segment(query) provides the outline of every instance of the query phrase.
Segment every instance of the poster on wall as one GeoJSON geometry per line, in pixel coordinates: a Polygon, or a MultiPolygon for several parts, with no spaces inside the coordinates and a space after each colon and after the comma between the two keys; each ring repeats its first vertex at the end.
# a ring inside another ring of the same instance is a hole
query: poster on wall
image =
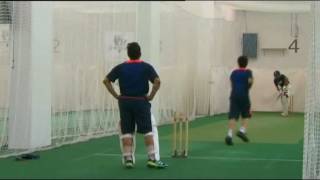
{"type": "Polygon", "coordinates": [[[133,32],[106,32],[105,35],[105,53],[106,61],[117,63],[120,63],[128,59],[127,52],[126,48],[128,43],[131,42],[135,41],[135,33],[133,32]]]}

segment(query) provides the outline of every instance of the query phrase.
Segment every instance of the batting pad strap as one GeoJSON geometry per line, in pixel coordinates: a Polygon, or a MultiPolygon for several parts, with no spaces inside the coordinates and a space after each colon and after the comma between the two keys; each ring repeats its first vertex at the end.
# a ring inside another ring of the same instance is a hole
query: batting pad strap
{"type": "Polygon", "coordinates": [[[155,153],[154,145],[148,145],[147,148],[148,155],[154,155],[155,153]]]}
{"type": "Polygon", "coordinates": [[[128,156],[132,156],[132,153],[123,153],[122,156],[124,157],[128,156]]]}
{"type": "Polygon", "coordinates": [[[126,138],[133,138],[133,135],[131,134],[124,134],[120,136],[121,139],[126,138]]]}
{"type": "Polygon", "coordinates": [[[149,132],[145,134],[143,135],[145,136],[153,136],[153,132],[149,132]]]}
{"type": "Polygon", "coordinates": [[[148,154],[149,155],[154,155],[155,153],[154,149],[153,151],[149,151],[148,154]]]}

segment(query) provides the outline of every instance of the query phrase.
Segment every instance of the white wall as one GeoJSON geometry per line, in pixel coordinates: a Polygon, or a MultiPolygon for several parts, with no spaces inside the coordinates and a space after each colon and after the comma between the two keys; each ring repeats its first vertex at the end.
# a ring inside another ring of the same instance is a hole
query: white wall
{"type": "Polygon", "coordinates": [[[306,65],[309,58],[309,50],[311,34],[311,21],[308,13],[302,13],[298,14],[298,24],[299,28],[298,45],[299,49],[297,53],[292,50],[285,50],[284,54],[272,52],[264,52],[260,49],[266,47],[279,47],[288,48],[291,43],[294,39],[294,37],[290,36],[291,32],[291,14],[287,13],[263,13],[247,12],[247,32],[254,32],[258,33],[259,42],[258,45],[259,50],[257,59],[252,61],[250,66],[254,72],[255,70],[256,81],[255,88],[252,89],[252,98],[254,110],[262,111],[273,110],[275,111],[280,109],[280,105],[279,101],[273,104],[276,92],[272,82],[273,78],[272,75],[274,70],[279,70],[289,77],[294,95],[293,111],[304,111],[305,87],[305,79],[306,65]]]}
{"type": "Polygon", "coordinates": [[[276,67],[289,68],[306,67],[306,61],[308,60],[309,46],[311,35],[311,20],[308,13],[302,13],[298,15],[299,35],[298,39],[298,43],[299,49],[297,54],[293,50],[286,50],[284,56],[280,55],[273,54],[267,53],[263,54],[263,50],[259,49],[267,46],[271,48],[274,47],[279,47],[288,48],[290,44],[295,38],[290,36],[291,26],[291,15],[287,13],[265,13],[247,12],[247,32],[258,33],[258,44],[259,48],[257,61],[251,65],[258,68],[278,68],[276,67]]]}

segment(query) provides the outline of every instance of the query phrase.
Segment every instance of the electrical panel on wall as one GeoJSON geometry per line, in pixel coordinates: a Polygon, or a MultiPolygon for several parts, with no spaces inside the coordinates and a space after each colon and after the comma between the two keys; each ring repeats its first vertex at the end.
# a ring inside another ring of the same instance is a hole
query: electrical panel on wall
{"type": "Polygon", "coordinates": [[[243,42],[242,48],[243,52],[242,50],[243,55],[247,56],[249,58],[257,58],[257,49],[258,37],[257,33],[244,33],[243,35],[242,44],[243,42]]]}

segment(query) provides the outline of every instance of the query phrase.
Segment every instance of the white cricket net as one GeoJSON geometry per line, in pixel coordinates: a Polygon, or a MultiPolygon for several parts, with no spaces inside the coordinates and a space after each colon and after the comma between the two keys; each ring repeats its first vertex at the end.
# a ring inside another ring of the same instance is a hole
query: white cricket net
{"type": "Polygon", "coordinates": [[[53,143],[56,145],[84,140],[97,136],[110,135],[116,133],[119,119],[118,106],[117,101],[107,92],[105,87],[102,82],[108,72],[116,65],[126,60],[126,53],[125,49],[127,42],[135,40],[135,25],[136,7],[134,2],[130,3],[100,2],[97,4],[92,4],[84,2],[68,3],[68,2],[60,4],[57,2],[54,11],[54,53],[52,91],[52,133],[53,143]]]}
{"type": "MultiPolygon", "coordinates": [[[[127,59],[126,46],[128,42],[137,41],[138,31],[138,21],[144,18],[148,12],[142,15],[138,13],[144,2],[54,2],[52,18],[53,22],[53,50],[52,73],[44,75],[51,77],[51,119],[42,119],[51,122],[52,136],[52,144],[49,148],[71,143],[87,140],[92,138],[116,134],[119,118],[118,102],[108,93],[102,82],[108,72],[116,65],[127,59]]],[[[203,98],[203,103],[199,103],[205,110],[203,114],[207,114],[209,101],[204,93],[209,93],[208,86],[209,70],[210,54],[213,40],[206,38],[211,35],[211,22],[188,12],[175,5],[159,3],[159,24],[160,30],[158,47],[160,51],[160,59],[156,68],[162,81],[162,86],[157,97],[158,105],[152,109],[161,113],[156,118],[158,124],[171,123],[174,112],[179,111],[191,119],[195,118],[197,97],[203,98]]],[[[1,104],[0,129],[0,145],[6,149],[0,151],[2,157],[28,151],[31,149],[15,150],[7,150],[7,123],[9,100],[10,74],[12,73],[9,54],[13,53],[15,57],[21,59],[16,65],[16,70],[13,74],[21,73],[27,74],[31,65],[29,59],[23,61],[22,57],[30,57],[30,45],[32,41],[30,30],[32,25],[32,2],[15,2],[15,7],[13,11],[13,19],[14,32],[10,34],[14,37],[14,47],[1,46],[1,78],[0,100],[1,104]]],[[[12,97],[23,92],[23,84],[30,85],[28,76],[22,76],[13,83],[12,97]]],[[[9,25],[1,25],[1,30],[5,36],[5,28],[9,29],[9,25]]],[[[146,59],[150,64],[155,64],[152,59],[146,59]]],[[[153,28],[142,23],[143,28],[153,28]]],[[[142,47],[142,53],[146,53],[146,47],[142,47]]],[[[18,101],[14,102],[23,104],[24,100],[18,101]]],[[[116,89],[118,89],[117,83],[115,83],[116,89]]]]}
{"type": "Polygon", "coordinates": [[[0,156],[5,152],[7,152],[8,130],[8,126],[9,104],[10,88],[11,66],[12,66],[11,59],[12,59],[11,48],[12,42],[11,44],[12,37],[11,28],[11,16],[12,4],[7,1],[0,1],[0,8],[1,12],[0,15],[0,156]]]}
{"type": "Polygon", "coordinates": [[[213,20],[207,20],[192,14],[178,6],[175,6],[163,3],[161,7],[160,30],[160,53],[159,72],[162,83],[161,89],[159,92],[160,110],[163,116],[162,121],[170,121],[174,112],[182,113],[187,117],[192,120],[197,112],[196,106],[199,105],[201,109],[205,109],[200,113],[207,114],[209,109],[209,100],[207,97],[209,96],[210,64],[210,55],[213,46],[212,29],[213,20]]]}
{"type": "Polygon", "coordinates": [[[10,72],[10,68],[11,70],[10,63],[9,42],[9,25],[7,24],[0,24],[0,31],[2,35],[3,36],[0,36],[2,39],[0,42],[0,95],[0,146],[2,149],[6,147],[7,139],[7,127],[8,121],[7,122],[9,103],[10,72]]]}
{"type": "Polygon", "coordinates": [[[320,179],[320,142],[319,144],[320,136],[320,95],[319,91],[320,87],[320,28],[320,2],[314,0],[312,7],[313,35],[310,60],[309,62],[308,71],[307,91],[306,98],[305,121],[304,143],[303,166],[303,179],[320,179]]]}
{"type": "MultiPolygon", "coordinates": [[[[126,46],[128,42],[137,41],[137,23],[142,17],[137,15],[141,2],[99,2],[99,4],[80,2],[69,4],[57,4],[54,16],[54,52],[52,92],[52,137],[55,145],[64,144],[117,133],[117,126],[119,119],[119,113],[117,101],[108,93],[102,82],[106,74],[116,65],[123,62],[127,59],[126,46]]],[[[210,60],[209,53],[202,52],[204,48],[209,52],[212,45],[212,40],[205,38],[211,35],[211,22],[187,12],[179,7],[160,2],[160,40],[159,44],[160,54],[158,65],[156,69],[159,73],[162,85],[158,95],[159,106],[153,111],[158,111],[159,115],[156,119],[158,124],[171,123],[174,112],[180,112],[184,114],[190,119],[194,118],[196,111],[196,100],[198,96],[205,97],[205,93],[209,93],[208,88],[209,68],[208,64],[210,60]],[[198,25],[205,25],[209,28],[203,28],[198,25]]],[[[208,109],[209,99],[205,99],[201,105],[208,109]]],[[[145,59],[149,63],[154,64],[153,60],[145,59]]],[[[146,50],[142,47],[142,55],[146,50]]],[[[118,89],[116,81],[115,85],[118,89]]]]}
{"type": "MultiPolygon", "coordinates": [[[[213,17],[204,17],[190,11],[182,6],[185,2],[174,3],[166,2],[107,2],[87,1],[81,2],[58,1],[52,2],[53,12],[52,16],[53,24],[53,49],[52,72],[44,75],[51,77],[51,119],[43,119],[51,124],[51,135],[52,143],[49,148],[99,137],[116,134],[119,118],[118,103],[107,91],[102,82],[106,75],[114,66],[127,60],[126,48],[127,42],[140,41],[141,36],[147,41],[159,40],[159,44],[153,43],[153,50],[159,48],[159,60],[149,59],[142,59],[153,65],[160,76],[162,83],[154,103],[152,111],[158,112],[155,118],[158,124],[171,123],[175,112],[182,113],[191,120],[198,116],[204,116],[219,113],[226,113],[228,109],[230,88],[229,79],[230,72],[237,66],[236,59],[241,53],[241,45],[242,33],[246,32],[247,25],[255,26],[257,21],[278,20],[277,26],[285,21],[289,15],[235,12],[216,6],[215,2],[205,2],[212,7],[213,17]],[[150,22],[146,22],[149,11],[141,5],[154,4],[153,8],[159,8],[158,19],[150,15],[150,22]],[[151,31],[158,27],[155,37],[142,34],[137,30],[147,28],[151,31]],[[151,25],[157,24],[156,28],[151,25]]],[[[14,17],[21,17],[20,21],[14,21],[14,42],[19,42],[10,50],[1,40],[0,57],[0,145],[6,147],[8,135],[6,130],[9,104],[9,92],[18,92],[16,88],[9,91],[11,76],[9,52],[13,52],[16,57],[24,57],[25,51],[33,39],[24,34],[26,23],[31,26],[29,14],[24,14],[23,2],[14,2],[18,8],[13,11],[14,17]]],[[[260,61],[250,61],[249,67],[253,69],[254,74],[260,82],[270,82],[256,85],[253,93],[260,93],[262,89],[273,87],[272,76],[275,67],[284,67],[286,63],[276,64],[282,59],[266,58],[260,61]]],[[[254,106],[261,105],[261,110],[269,110],[275,106],[265,101],[270,101],[272,92],[265,91],[263,96],[256,96],[254,106]]],[[[142,54],[147,54],[151,47],[142,47],[142,54]]],[[[9,25],[0,24],[1,33],[5,28],[9,29],[9,25]]],[[[311,108],[319,108],[308,103],[309,112],[313,112],[311,108]]],[[[12,154],[12,151],[6,151],[0,150],[0,154],[12,154]]],[[[292,66],[302,72],[300,64],[296,66],[293,62],[292,66]]],[[[308,96],[311,103],[317,99],[312,96],[308,96]]],[[[28,62],[21,61],[21,69],[26,68],[23,64],[28,62]]],[[[316,93],[315,89],[309,89],[309,93],[316,93]]],[[[296,77],[294,81],[304,82],[296,77]]],[[[311,73],[319,73],[316,68],[311,73]]],[[[115,86],[118,92],[118,85],[116,81],[115,86]]],[[[313,69],[317,64],[312,64],[313,69]]],[[[296,87],[302,84],[297,83],[296,87]]]]}

